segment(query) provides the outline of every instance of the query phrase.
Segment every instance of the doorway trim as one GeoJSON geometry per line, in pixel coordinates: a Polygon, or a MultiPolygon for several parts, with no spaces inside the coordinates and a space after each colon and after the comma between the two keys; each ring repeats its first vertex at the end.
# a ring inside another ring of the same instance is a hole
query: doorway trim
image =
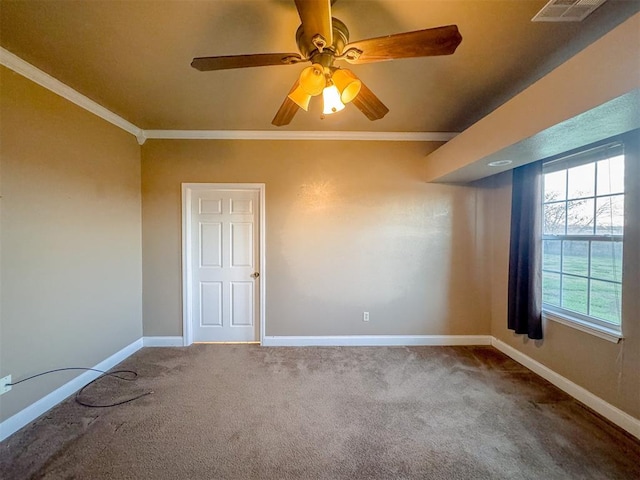
{"type": "Polygon", "coordinates": [[[192,322],[193,318],[191,293],[192,282],[191,253],[190,249],[191,241],[191,205],[192,193],[197,190],[223,189],[228,190],[252,190],[258,192],[260,205],[257,221],[259,230],[259,260],[258,264],[260,276],[259,291],[260,300],[258,304],[259,312],[259,334],[260,344],[263,345],[266,328],[266,218],[265,183],[182,183],[182,293],[183,325],[183,346],[190,346],[193,342],[193,333],[192,322]]]}

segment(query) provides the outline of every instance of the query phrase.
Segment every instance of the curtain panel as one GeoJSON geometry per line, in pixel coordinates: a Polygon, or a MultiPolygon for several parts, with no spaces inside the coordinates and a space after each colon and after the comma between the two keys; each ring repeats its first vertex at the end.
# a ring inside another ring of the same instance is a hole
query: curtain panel
{"type": "Polygon", "coordinates": [[[509,262],[508,305],[508,328],[519,334],[527,334],[530,339],[541,339],[543,335],[541,314],[542,306],[541,263],[542,173],[542,161],[537,161],[513,170],[510,246],[509,262]]]}

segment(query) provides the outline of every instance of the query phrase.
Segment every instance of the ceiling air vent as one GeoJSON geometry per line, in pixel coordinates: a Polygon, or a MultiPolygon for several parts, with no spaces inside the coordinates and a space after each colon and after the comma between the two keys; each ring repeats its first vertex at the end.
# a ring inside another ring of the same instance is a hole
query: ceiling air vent
{"type": "Polygon", "coordinates": [[[584,19],[607,0],[550,0],[532,19],[533,22],[578,22],[584,19]]]}

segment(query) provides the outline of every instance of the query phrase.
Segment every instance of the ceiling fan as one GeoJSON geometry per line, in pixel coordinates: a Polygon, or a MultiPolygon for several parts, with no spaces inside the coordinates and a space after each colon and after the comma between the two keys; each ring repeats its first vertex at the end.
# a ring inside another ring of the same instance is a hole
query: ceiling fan
{"type": "Polygon", "coordinates": [[[389,110],[350,70],[334,66],[335,60],[343,60],[353,64],[369,63],[396,59],[453,54],[462,39],[456,25],[451,25],[362,40],[349,43],[349,33],[345,24],[331,15],[331,6],[336,0],[295,0],[301,23],[296,34],[296,41],[300,53],[273,53],[204,57],[194,58],[190,66],[201,71],[208,71],[262,66],[291,65],[310,61],[312,65],[303,69],[272,121],[273,126],[281,126],[289,124],[299,108],[307,110],[311,97],[322,94],[324,103],[323,114],[331,114],[343,109],[350,101],[372,121],[384,117],[389,110]]]}

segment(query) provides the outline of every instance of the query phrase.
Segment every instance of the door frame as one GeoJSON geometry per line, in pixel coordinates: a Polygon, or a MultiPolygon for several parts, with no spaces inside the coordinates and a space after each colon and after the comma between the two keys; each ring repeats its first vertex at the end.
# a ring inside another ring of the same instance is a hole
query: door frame
{"type": "Polygon", "coordinates": [[[265,241],[266,233],[265,183],[182,183],[182,296],[183,318],[183,346],[190,346],[193,342],[193,331],[192,292],[191,243],[192,239],[191,232],[192,220],[191,215],[192,211],[191,207],[192,193],[199,190],[252,190],[258,192],[259,200],[259,214],[257,219],[259,234],[258,244],[259,252],[258,272],[260,273],[259,290],[260,301],[256,304],[259,311],[259,338],[260,344],[264,343],[266,325],[266,245],[265,241]]]}

